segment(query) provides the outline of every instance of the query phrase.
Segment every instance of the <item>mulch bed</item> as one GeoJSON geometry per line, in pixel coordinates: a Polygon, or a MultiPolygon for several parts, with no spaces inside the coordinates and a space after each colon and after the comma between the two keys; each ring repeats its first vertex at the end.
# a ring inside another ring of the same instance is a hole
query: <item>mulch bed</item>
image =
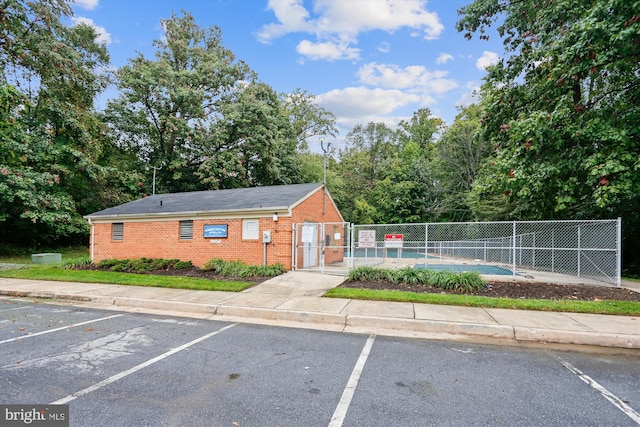
{"type": "MultiPolygon", "coordinates": [[[[469,295],[518,299],[576,300],[587,301],[609,300],[632,301],[640,302],[640,293],[623,288],[604,286],[582,285],[566,285],[549,283],[523,282],[489,282],[485,289],[479,292],[469,293],[469,295]]],[[[354,281],[342,283],[341,287],[364,289],[395,290],[423,293],[453,294],[456,293],[424,285],[414,285],[402,283],[393,283],[385,281],[370,281],[364,282],[354,281]]]]}

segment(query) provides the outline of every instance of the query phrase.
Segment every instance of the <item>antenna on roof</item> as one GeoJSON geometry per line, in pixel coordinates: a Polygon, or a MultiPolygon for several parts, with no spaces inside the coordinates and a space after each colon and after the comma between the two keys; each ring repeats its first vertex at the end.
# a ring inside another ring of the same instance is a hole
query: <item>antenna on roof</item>
{"type": "MultiPolygon", "coordinates": [[[[156,170],[158,170],[162,169],[162,165],[161,163],[160,167],[152,167],[153,171],[153,176],[152,191],[152,195],[155,195],[156,183],[156,170]]],[[[162,201],[161,204],[162,206],[162,201]]]]}
{"type": "Polygon", "coordinates": [[[323,215],[326,214],[326,191],[327,193],[326,187],[327,183],[326,182],[326,166],[327,154],[330,149],[331,145],[331,143],[327,143],[327,147],[325,149],[324,144],[324,138],[320,139],[321,148],[324,154],[323,161],[323,189],[324,193],[323,202],[323,215]]]}

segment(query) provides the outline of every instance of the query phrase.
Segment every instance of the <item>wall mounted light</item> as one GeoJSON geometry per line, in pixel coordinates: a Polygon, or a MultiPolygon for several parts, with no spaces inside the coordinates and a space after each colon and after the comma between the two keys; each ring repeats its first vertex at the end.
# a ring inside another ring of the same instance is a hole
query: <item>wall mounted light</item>
{"type": "Polygon", "coordinates": [[[278,221],[278,214],[276,213],[274,213],[273,217],[273,221],[276,222],[278,221]]]}

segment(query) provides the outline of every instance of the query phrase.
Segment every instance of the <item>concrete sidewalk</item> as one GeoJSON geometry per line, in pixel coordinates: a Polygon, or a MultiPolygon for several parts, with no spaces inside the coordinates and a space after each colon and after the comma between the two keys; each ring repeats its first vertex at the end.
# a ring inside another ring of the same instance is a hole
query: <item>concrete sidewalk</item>
{"type": "Polygon", "coordinates": [[[0,278],[0,296],[53,299],[74,304],[127,311],[161,313],[181,316],[346,332],[505,345],[520,345],[588,351],[640,354],[640,317],[599,315],[481,308],[411,303],[367,301],[321,297],[327,290],[340,284],[345,277],[317,273],[296,271],[287,273],[239,293],[231,292],[203,291],[97,284],[0,278]]]}

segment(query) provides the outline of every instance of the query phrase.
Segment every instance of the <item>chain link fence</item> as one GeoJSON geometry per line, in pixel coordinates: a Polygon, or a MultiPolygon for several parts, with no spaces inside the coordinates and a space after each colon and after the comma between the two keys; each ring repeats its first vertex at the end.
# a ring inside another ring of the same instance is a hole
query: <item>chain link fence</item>
{"type": "Polygon", "coordinates": [[[293,241],[292,254],[294,269],[314,270],[323,272],[346,273],[350,267],[348,255],[351,247],[351,224],[339,222],[333,223],[322,223],[306,222],[293,225],[293,241]]]}
{"type": "Polygon", "coordinates": [[[619,285],[621,272],[621,220],[543,221],[399,224],[373,225],[354,225],[350,258],[350,266],[377,265],[393,260],[409,264],[440,265],[446,264],[457,265],[470,262],[503,267],[515,275],[518,269],[544,271],[581,277],[619,285]]]}

